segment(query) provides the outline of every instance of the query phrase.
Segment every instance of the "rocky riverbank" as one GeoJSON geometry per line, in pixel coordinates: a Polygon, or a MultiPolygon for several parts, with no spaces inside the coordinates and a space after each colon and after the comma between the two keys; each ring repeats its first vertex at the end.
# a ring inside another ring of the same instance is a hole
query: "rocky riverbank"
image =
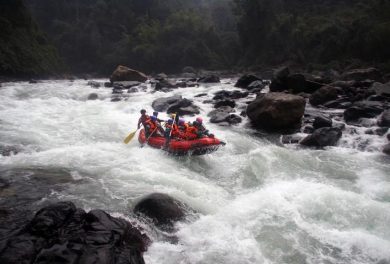
{"type": "MultiPolygon", "coordinates": [[[[341,73],[331,70],[325,72],[309,73],[291,73],[288,67],[283,67],[274,71],[272,79],[267,80],[255,74],[244,74],[233,84],[237,89],[233,91],[221,90],[213,94],[211,99],[204,100],[203,103],[212,104],[215,109],[208,114],[211,123],[216,123],[225,126],[241,123],[245,118],[249,118],[254,127],[266,132],[285,134],[281,139],[282,143],[298,143],[302,146],[319,147],[335,146],[341,138],[343,133],[356,133],[349,126],[364,128],[364,134],[386,137],[389,129],[390,87],[389,75],[381,72],[377,68],[355,69],[341,73]],[[238,100],[246,98],[247,107],[238,104],[238,100]],[[237,110],[241,113],[236,114],[237,110]]],[[[181,77],[175,76],[170,78],[164,74],[146,78],[143,73],[128,69],[128,75],[124,74],[126,68],[120,68],[120,73],[116,70],[112,76],[118,76],[122,73],[122,78],[114,77],[115,81],[103,85],[107,87],[113,87],[112,101],[124,100],[133,93],[146,90],[145,82],[150,82],[154,91],[169,92],[179,88],[196,87],[202,84],[207,84],[211,85],[220,83],[221,77],[216,73],[196,74],[193,68],[183,73],[181,77]]],[[[156,98],[151,107],[156,111],[171,113],[177,113],[181,116],[193,116],[199,113],[199,106],[182,96],[156,98]]],[[[208,93],[199,93],[196,97],[211,97],[208,93]]],[[[388,153],[389,144],[382,147],[384,153],[388,153]]],[[[103,84],[90,82],[91,86],[98,87],[103,84]]],[[[365,142],[355,142],[360,146],[365,142]]]]}

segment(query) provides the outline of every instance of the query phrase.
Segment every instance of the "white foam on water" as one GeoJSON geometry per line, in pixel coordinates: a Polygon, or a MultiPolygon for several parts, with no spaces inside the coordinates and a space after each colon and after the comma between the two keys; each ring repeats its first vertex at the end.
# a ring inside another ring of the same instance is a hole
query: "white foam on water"
{"type": "MultiPolygon", "coordinates": [[[[198,212],[195,217],[177,225],[178,244],[168,243],[147,229],[154,242],[145,254],[146,263],[376,263],[383,259],[390,261],[390,233],[388,227],[390,216],[390,165],[380,150],[381,144],[385,142],[385,137],[364,134],[365,128],[356,128],[356,134],[346,132],[338,146],[320,150],[281,147],[255,134],[246,120],[238,126],[222,127],[209,123],[205,117],[206,126],[217,136],[228,144],[214,153],[199,157],[172,157],[161,151],[147,147],[140,148],[136,137],[127,145],[122,142],[129,133],[135,131],[141,107],[152,112],[151,103],[157,98],[176,94],[192,100],[202,109],[200,114],[204,117],[213,109],[212,104],[203,104],[204,100],[212,98],[214,93],[222,89],[235,90],[228,79],[219,84],[177,89],[168,93],[156,92],[152,94],[150,84],[147,91],[129,95],[127,101],[111,102],[111,89],[104,88],[96,89],[86,86],[87,81],[78,80],[73,82],[63,81],[46,81],[38,84],[18,83],[6,83],[0,89],[0,144],[20,146],[22,152],[6,157],[0,155],[0,166],[2,170],[26,169],[59,169],[69,171],[74,182],[67,183],[44,199],[69,200],[86,209],[99,208],[131,219],[131,209],[141,197],[153,192],[167,193],[191,206],[198,212]],[[369,140],[367,147],[359,148],[355,142],[358,136],[369,140]],[[89,93],[98,93],[99,100],[86,101],[89,93]],[[200,93],[208,93],[207,97],[193,97],[200,93]]],[[[239,100],[238,108],[244,107],[248,98],[239,100]]],[[[166,119],[168,115],[161,113],[161,118],[166,119]]],[[[185,117],[191,121],[195,117],[185,117]]]]}

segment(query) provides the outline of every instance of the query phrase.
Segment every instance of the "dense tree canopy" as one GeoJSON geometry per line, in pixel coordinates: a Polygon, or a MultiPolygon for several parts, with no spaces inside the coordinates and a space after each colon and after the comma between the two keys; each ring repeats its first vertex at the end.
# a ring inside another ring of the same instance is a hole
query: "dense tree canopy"
{"type": "Polygon", "coordinates": [[[50,74],[56,72],[61,68],[61,64],[55,48],[49,45],[44,35],[33,21],[28,11],[24,6],[21,0],[0,0],[0,75],[15,76],[31,76],[41,74],[50,74]]]}
{"type": "Polygon", "coordinates": [[[185,66],[210,69],[234,69],[252,66],[265,66],[276,65],[290,61],[306,67],[337,67],[342,68],[354,61],[358,64],[375,64],[390,69],[390,0],[374,0],[370,1],[354,0],[153,0],[24,0],[41,30],[36,25],[21,0],[0,0],[1,6],[0,17],[1,35],[0,50],[1,74],[24,73],[36,74],[47,73],[60,69],[59,59],[53,45],[56,49],[68,71],[75,73],[88,73],[109,74],[119,63],[148,72],[178,72],[185,66]],[[40,32],[44,31],[47,37],[40,32]]]}
{"type": "Polygon", "coordinates": [[[355,59],[370,63],[384,63],[389,61],[390,57],[390,0],[361,1],[353,0],[329,0],[325,1],[313,0],[235,0],[235,11],[239,18],[238,29],[245,52],[246,61],[253,64],[275,64],[289,60],[305,65],[312,63],[317,64],[323,64],[343,62],[355,59]]]}
{"type": "Polygon", "coordinates": [[[233,15],[227,1],[145,0],[51,0],[30,0],[29,4],[40,25],[48,34],[72,71],[108,73],[118,64],[123,64],[146,71],[178,71],[185,66],[212,68],[231,68],[237,60],[238,46],[238,36],[235,31],[233,15]]]}

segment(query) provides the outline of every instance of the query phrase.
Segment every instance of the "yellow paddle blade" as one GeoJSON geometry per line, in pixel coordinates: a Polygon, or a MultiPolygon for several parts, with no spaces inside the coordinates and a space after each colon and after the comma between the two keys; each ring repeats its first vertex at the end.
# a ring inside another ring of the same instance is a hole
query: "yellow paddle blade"
{"type": "Polygon", "coordinates": [[[135,135],[137,131],[137,130],[131,133],[124,139],[124,143],[127,144],[132,140],[135,135]]]}

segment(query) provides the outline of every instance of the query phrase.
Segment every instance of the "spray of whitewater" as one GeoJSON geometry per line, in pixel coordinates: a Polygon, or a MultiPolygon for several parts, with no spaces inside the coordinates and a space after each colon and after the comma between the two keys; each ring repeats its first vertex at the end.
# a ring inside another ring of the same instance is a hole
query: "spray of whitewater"
{"type": "MultiPolygon", "coordinates": [[[[0,157],[1,174],[8,180],[19,182],[25,189],[16,190],[35,197],[39,192],[45,195],[34,201],[36,208],[46,201],[68,200],[85,209],[99,208],[124,217],[131,217],[131,209],[140,197],[153,192],[166,193],[186,203],[199,213],[177,226],[178,243],[170,243],[150,231],[153,243],[145,255],[146,263],[162,264],[183,263],[385,263],[390,260],[390,164],[379,150],[382,139],[357,132],[362,137],[367,137],[369,146],[363,152],[355,146],[353,136],[344,135],[339,146],[323,150],[313,150],[282,146],[270,137],[259,136],[245,121],[238,126],[223,127],[205,123],[212,132],[228,144],[213,154],[197,157],[173,157],[152,148],[140,148],[135,139],[128,146],[122,143],[124,137],[136,128],[139,110],[144,107],[150,112],[153,99],[177,94],[193,100],[201,109],[201,115],[206,116],[213,106],[202,102],[221,89],[234,90],[230,80],[226,79],[220,84],[178,89],[168,93],[146,91],[132,94],[125,101],[111,102],[111,90],[105,88],[95,89],[86,85],[87,81],[47,81],[36,84],[20,83],[6,83],[0,89],[0,145],[14,148],[18,154],[0,157]],[[34,179],[31,175],[36,170],[45,171],[46,178],[34,179]],[[44,191],[37,186],[49,182],[57,186],[44,191]],[[87,101],[89,93],[98,93],[98,100],[87,101]],[[208,93],[207,97],[194,97],[201,93],[208,93]]],[[[12,206],[13,194],[1,192],[2,203],[12,206]]],[[[247,99],[240,99],[238,109],[245,107],[247,99]]]]}

